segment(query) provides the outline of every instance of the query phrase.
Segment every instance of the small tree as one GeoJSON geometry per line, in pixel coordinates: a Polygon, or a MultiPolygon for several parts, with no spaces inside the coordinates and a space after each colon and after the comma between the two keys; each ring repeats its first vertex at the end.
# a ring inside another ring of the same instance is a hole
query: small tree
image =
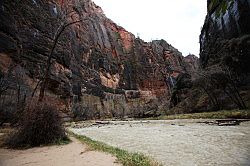
{"type": "Polygon", "coordinates": [[[51,62],[53,55],[55,49],[59,39],[62,34],[65,30],[65,29],[71,25],[75,24],[81,21],[82,20],[77,20],[79,21],[75,21],[68,23],[62,23],[55,34],[53,40],[53,44],[51,49],[47,60],[46,65],[45,71],[44,78],[42,78],[40,91],[39,98],[39,102],[41,102],[43,100],[44,96],[45,90],[47,86],[49,78],[51,64],[52,64],[51,62]]]}
{"type": "Polygon", "coordinates": [[[239,109],[247,109],[246,105],[241,95],[240,94],[238,87],[238,83],[239,81],[236,73],[233,73],[228,67],[224,66],[220,66],[215,69],[213,73],[211,73],[211,82],[222,90],[232,101],[234,103],[238,106],[239,109]]]}
{"type": "Polygon", "coordinates": [[[212,66],[211,68],[207,68],[206,70],[198,72],[195,81],[195,85],[200,88],[208,95],[210,99],[213,104],[218,110],[221,109],[221,105],[218,98],[218,90],[220,94],[223,93],[230,98],[230,99],[234,104],[238,106],[239,109],[247,109],[246,105],[239,91],[238,86],[238,82],[240,82],[238,78],[236,73],[233,73],[227,66],[223,66],[222,65],[218,66],[212,66]]]}
{"type": "Polygon", "coordinates": [[[218,96],[216,91],[216,87],[214,87],[213,83],[211,81],[209,72],[205,71],[200,71],[196,73],[195,77],[194,82],[193,81],[195,87],[198,87],[202,91],[206,93],[213,105],[216,110],[220,110],[222,108],[221,105],[220,100],[219,102],[218,96]]]}
{"type": "MultiPolygon", "coordinates": [[[[27,105],[24,112],[20,118],[18,118],[18,127],[16,131],[7,141],[7,143],[10,147],[37,146],[45,144],[55,143],[58,140],[66,138],[65,132],[60,119],[59,112],[55,104],[45,98],[45,91],[48,85],[53,55],[56,47],[59,41],[61,35],[62,35],[66,28],[81,21],[81,20],[74,21],[68,22],[67,16],[72,13],[66,14],[63,13],[63,15],[60,21],[60,24],[53,38],[52,46],[49,52],[47,61],[46,61],[44,70],[44,74],[38,82],[31,96],[31,100],[27,100],[27,105]],[[40,84],[40,91],[39,95],[38,102],[32,102],[32,99],[35,94],[40,84]]],[[[20,96],[20,91],[21,87],[18,85],[17,92],[17,98],[19,102],[20,96]]]]}

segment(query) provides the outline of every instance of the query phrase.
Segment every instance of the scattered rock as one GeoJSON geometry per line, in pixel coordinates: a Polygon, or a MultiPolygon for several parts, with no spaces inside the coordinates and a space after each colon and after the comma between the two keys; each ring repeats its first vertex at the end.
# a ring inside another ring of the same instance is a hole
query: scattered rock
{"type": "Polygon", "coordinates": [[[210,125],[227,126],[233,126],[240,125],[241,122],[244,122],[249,120],[244,120],[230,119],[223,119],[221,120],[215,120],[211,121],[199,122],[197,123],[204,123],[210,125]]]}

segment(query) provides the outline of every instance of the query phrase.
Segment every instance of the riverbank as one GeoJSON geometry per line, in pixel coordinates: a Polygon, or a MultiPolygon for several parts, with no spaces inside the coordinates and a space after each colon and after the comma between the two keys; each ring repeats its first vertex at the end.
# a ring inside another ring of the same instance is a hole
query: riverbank
{"type": "Polygon", "coordinates": [[[122,166],[118,163],[117,158],[110,154],[92,150],[90,147],[85,144],[82,144],[80,141],[73,137],[70,137],[71,141],[68,145],[53,146],[49,146],[39,147],[22,150],[15,150],[0,148],[0,166],[19,166],[23,165],[30,166],[44,166],[48,165],[59,166],[80,166],[84,165],[91,166],[122,166]]]}
{"type": "Polygon", "coordinates": [[[166,120],[183,119],[250,119],[250,110],[220,110],[222,111],[210,112],[194,113],[186,114],[182,114],[168,115],[156,117],[148,118],[145,119],[149,120],[166,120]]]}
{"type": "Polygon", "coordinates": [[[91,138],[81,135],[75,134],[71,132],[71,136],[72,135],[83,143],[88,145],[93,149],[99,151],[108,153],[113,155],[117,157],[118,161],[124,166],[160,166],[162,165],[158,162],[149,157],[144,155],[141,153],[132,153],[122,149],[116,147],[110,146],[106,144],[105,143],[90,139],[91,138]]]}
{"type": "Polygon", "coordinates": [[[230,165],[248,165],[250,162],[250,121],[242,121],[236,124],[218,125],[216,120],[193,119],[189,120],[185,119],[181,119],[177,120],[151,120],[129,121],[114,121],[110,122],[104,121],[99,121],[89,126],[77,124],[74,124],[75,127],[69,129],[74,133],[88,137],[93,140],[103,142],[107,145],[120,148],[132,153],[139,152],[151,157],[164,165],[176,165],[180,166],[193,165],[225,166],[230,165]]]}

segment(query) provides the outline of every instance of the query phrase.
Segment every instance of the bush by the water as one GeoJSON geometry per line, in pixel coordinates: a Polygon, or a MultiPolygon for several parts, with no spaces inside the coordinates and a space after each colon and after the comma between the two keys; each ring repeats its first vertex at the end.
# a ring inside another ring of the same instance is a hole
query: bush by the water
{"type": "Polygon", "coordinates": [[[38,103],[35,105],[30,106],[23,115],[19,123],[19,126],[15,132],[10,135],[6,142],[7,146],[12,147],[10,148],[31,147],[52,144],[62,142],[60,141],[65,141],[68,139],[67,137],[58,112],[55,107],[45,102],[41,102],[43,103],[38,103]]]}

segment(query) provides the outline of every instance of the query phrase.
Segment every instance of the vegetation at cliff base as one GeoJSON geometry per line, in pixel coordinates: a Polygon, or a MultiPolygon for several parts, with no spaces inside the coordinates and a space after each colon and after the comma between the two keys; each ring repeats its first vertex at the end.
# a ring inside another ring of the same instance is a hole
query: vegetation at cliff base
{"type": "Polygon", "coordinates": [[[209,112],[196,113],[184,114],[180,114],[172,115],[162,116],[154,118],[147,118],[150,119],[165,120],[182,119],[229,119],[250,119],[250,110],[221,110],[223,111],[209,112]]]}

